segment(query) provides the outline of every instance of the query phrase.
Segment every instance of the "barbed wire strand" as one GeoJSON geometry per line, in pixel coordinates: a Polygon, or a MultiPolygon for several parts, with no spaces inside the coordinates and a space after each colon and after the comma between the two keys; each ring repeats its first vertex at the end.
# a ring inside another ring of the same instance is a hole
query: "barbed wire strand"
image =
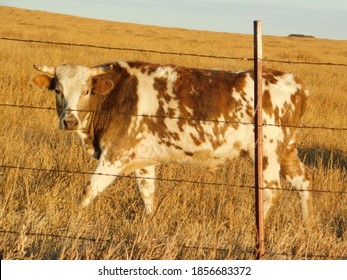
{"type": "MultiPolygon", "coordinates": [[[[81,47],[102,49],[122,51],[126,51],[151,53],[165,55],[169,55],[186,56],[207,58],[220,59],[234,60],[253,61],[253,58],[248,58],[225,56],[210,55],[202,54],[188,53],[176,52],[160,51],[156,50],[135,48],[117,47],[105,46],[89,44],[77,43],[62,42],[58,42],[43,40],[26,39],[5,37],[0,37],[0,40],[15,41],[17,42],[30,43],[46,44],[68,46],[81,47]]],[[[347,67],[347,64],[343,63],[323,62],[299,61],[295,61],[279,60],[263,58],[262,61],[269,62],[277,63],[294,64],[305,64],[309,65],[330,66],[338,66],[347,67]]]]}
{"type": "Polygon", "coordinates": [[[75,43],[61,42],[45,41],[41,40],[23,39],[17,38],[1,37],[0,40],[16,41],[18,42],[31,43],[46,44],[57,45],[68,46],[81,47],[92,48],[112,50],[123,51],[128,51],[146,53],[151,53],[165,55],[189,56],[195,57],[210,58],[219,59],[238,60],[253,61],[253,58],[245,58],[225,56],[221,56],[201,54],[187,53],[162,51],[146,49],[119,47],[104,46],[89,44],[75,43]]]}
{"type": "MultiPolygon", "coordinates": [[[[25,232],[21,232],[13,230],[0,229],[0,234],[7,235],[5,234],[16,235],[20,235],[40,237],[46,237],[60,239],[65,239],[78,240],[84,242],[104,243],[113,244],[119,244],[120,242],[116,240],[112,239],[107,239],[92,237],[77,236],[71,235],[55,234],[49,233],[25,232]]],[[[235,253],[238,252],[250,254],[256,256],[258,250],[250,248],[236,248],[232,249],[226,248],[213,248],[205,246],[198,246],[182,244],[176,247],[192,250],[217,251],[225,253],[227,255],[233,252],[235,253]]],[[[272,250],[266,253],[267,256],[282,256],[302,258],[310,259],[314,258],[319,259],[331,259],[333,256],[326,254],[316,254],[309,252],[304,253],[306,254],[301,254],[285,252],[277,252],[272,250]]],[[[334,255],[334,259],[347,259],[347,255],[334,255]]]]}
{"type": "MultiPolygon", "coordinates": [[[[137,114],[122,112],[95,111],[91,110],[84,110],[70,109],[70,111],[77,112],[94,113],[99,114],[120,115],[124,115],[136,117],[153,118],[170,119],[187,121],[196,122],[201,122],[224,123],[228,124],[249,125],[253,125],[255,124],[252,122],[229,121],[227,120],[203,119],[191,118],[179,117],[167,116],[153,115],[141,114],[137,114]]],[[[347,127],[340,127],[318,126],[298,125],[276,124],[263,124],[264,127],[268,126],[273,127],[282,127],[302,129],[319,129],[324,130],[343,131],[347,131],[347,127]]],[[[53,107],[44,107],[31,105],[13,104],[0,103],[0,107],[10,107],[26,109],[52,110],[56,111],[57,109],[53,107]]]]}
{"type": "MultiPolygon", "coordinates": [[[[110,176],[120,178],[146,179],[151,180],[180,183],[188,183],[193,184],[204,185],[225,186],[235,188],[240,188],[255,189],[255,185],[237,185],[228,183],[210,182],[190,180],[180,179],[175,179],[155,177],[139,177],[132,175],[111,174],[107,173],[97,173],[88,171],[68,170],[49,169],[34,167],[25,167],[21,166],[9,165],[1,164],[0,168],[9,169],[14,169],[32,171],[42,172],[63,173],[89,175],[110,176]]],[[[308,189],[302,189],[286,188],[283,187],[279,188],[272,188],[271,191],[278,191],[301,192],[326,193],[343,195],[347,194],[347,191],[320,190],[314,189],[306,190],[308,189]]],[[[266,187],[262,189],[267,189],[266,187]]]]}
{"type": "Polygon", "coordinates": [[[206,185],[227,186],[229,187],[254,189],[256,187],[249,185],[237,185],[226,183],[210,182],[196,181],[192,180],[176,179],[165,178],[155,177],[147,177],[143,176],[139,177],[132,175],[111,174],[107,173],[96,173],[88,171],[68,170],[47,169],[34,167],[26,167],[10,165],[0,165],[0,168],[9,169],[15,169],[31,171],[45,172],[60,173],[79,174],[84,175],[91,175],[108,176],[120,178],[144,179],[161,181],[179,183],[186,183],[206,185]]]}

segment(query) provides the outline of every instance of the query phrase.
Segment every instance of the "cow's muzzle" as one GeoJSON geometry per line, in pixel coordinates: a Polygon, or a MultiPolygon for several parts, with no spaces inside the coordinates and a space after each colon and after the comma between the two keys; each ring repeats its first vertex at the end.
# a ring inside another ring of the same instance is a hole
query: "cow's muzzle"
{"type": "Polygon", "coordinates": [[[67,130],[77,130],[78,128],[78,119],[75,117],[70,115],[65,117],[64,117],[62,121],[62,129],[67,130]]]}

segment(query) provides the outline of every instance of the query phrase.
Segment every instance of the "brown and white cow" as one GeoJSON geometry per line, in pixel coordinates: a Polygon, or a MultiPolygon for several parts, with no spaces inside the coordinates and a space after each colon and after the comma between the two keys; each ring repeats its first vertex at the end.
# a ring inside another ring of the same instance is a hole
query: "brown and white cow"
{"type": "MultiPolygon", "coordinates": [[[[35,69],[47,74],[39,74],[32,77],[31,83],[39,88],[55,91],[60,129],[77,131],[85,149],[90,155],[99,160],[97,168],[84,188],[81,206],[86,206],[101,192],[115,180],[116,176],[106,176],[101,174],[126,175],[134,171],[147,214],[153,213],[153,202],[155,187],[155,166],[161,163],[175,162],[213,169],[245,153],[254,158],[253,100],[253,71],[240,72],[196,69],[167,65],[163,66],[148,63],[116,61],[112,63],[90,68],[80,65],[65,64],[57,67],[34,65],[35,69]]],[[[310,189],[310,173],[298,157],[294,126],[297,125],[305,110],[308,93],[300,81],[290,73],[264,69],[262,82],[263,86],[263,116],[265,124],[277,124],[264,126],[264,180],[265,186],[264,209],[266,214],[271,207],[275,189],[280,188],[280,179],[281,175],[297,190],[301,200],[302,218],[307,219],[309,213],[310,189]]]]}

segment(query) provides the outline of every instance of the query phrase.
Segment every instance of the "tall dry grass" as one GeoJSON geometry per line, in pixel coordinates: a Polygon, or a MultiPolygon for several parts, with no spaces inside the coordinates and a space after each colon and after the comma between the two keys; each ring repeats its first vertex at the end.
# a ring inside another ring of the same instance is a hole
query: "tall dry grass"
{"type": "MultiPolygon", "coordinates": [[[[133,178],[120,178],[86,210],[78,211],[77,204],[89,175],[0,168],[0,252],[3,259],[250,259],[255,257],[256,240],[253,189],[233,187],[227,185],[253,185],[252,163],[246,158],[242,158],[211,174],[191,168],[172,164],[158,168],[158,177],[203,182],[219,182],[219,186],[158,180],[156,196],[157,213],[150,220],[144,216],[142,203],[133,178]]],[[[0,37],[8,37],[120,47],[239,57],[252,57],[252,36],[248,35],[195,31],[101,21],[6,7],[0,7],[0,37]]],[[[91,48],[15,42],[0,40],[0,103],[54,107],[53,95],[37,92],[28,85],[29,77],[34,74],[32,63],[55,65],[66,63],[77,63],[92,65],[115,60],[138,60],[198,67],[228,69],[248,69],[253,63],[240,60],[229,60],[98,49],[91,48]]],[[[279,191],[278,199],[266,224],[266,246],[268,259],[326,258],[333,259],[347,255],[347,194],[313,193],[314,211],[312,224],[305,228],[301,221],[298,197],[294,192],[279,191]]],[[[50,110],[15,108],[0,106],[0,164],[5,165],[91,172],[97,163],[83,152],[77,136],[57,130],[57,114],[50,110]]],[[[346,94],[347,74],[345,67],[266,63],[266,66],[293,72],[303,80],[311,92],[309,106],[302,125],[315,126],[347,127],[347,98],[346,94]]],[[[300,156],[312,170],[314,177],[314,190],[347,191],[347,152],[346,131],[315,129],[300,129],[299,138],[301,145],[300,156]]],[[[264,55],[267,59],[347,63],[347,41],[342,41],[264,36],[264,55]]]]}

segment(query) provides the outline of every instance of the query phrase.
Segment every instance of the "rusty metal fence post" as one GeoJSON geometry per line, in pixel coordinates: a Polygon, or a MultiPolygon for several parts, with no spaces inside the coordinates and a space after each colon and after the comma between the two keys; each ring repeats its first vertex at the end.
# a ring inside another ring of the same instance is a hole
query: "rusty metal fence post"
{"type": "Polygon", "coordinates": [[[254,21],[254,130],[255,152],[255,180],[256,186],[255,190],[256,212],[256,220],[258,235],[258,259],[264,259],[265,252],[264,239],[264,219],[263,196],[263,129],[262,106],[262,26],[261,21],[254,21]]]}

